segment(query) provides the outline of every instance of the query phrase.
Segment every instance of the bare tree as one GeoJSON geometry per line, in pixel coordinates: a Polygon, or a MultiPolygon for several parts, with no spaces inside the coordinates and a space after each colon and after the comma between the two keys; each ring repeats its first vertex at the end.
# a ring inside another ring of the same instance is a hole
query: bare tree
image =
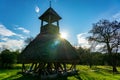
{"type": "Polygon", "coordinates": [[[100,21],[94,24],[93,23],[93,28],[91,29],[89,33],[93,34],[91,35],[93,36],[89,36],[89,41],[94,41],[98,43],[99,44],[104,44],[104,48],[106,48],[107,52],[109,55],[109,60],[111,61],[111,65],[113,68],[113,72],[117,72],[116,63],[116,58],[115,57],[119,50],[120,44],[120,22],[116,21],[109,22],[111,21],[107,20],[100,20],[100,21]]]}

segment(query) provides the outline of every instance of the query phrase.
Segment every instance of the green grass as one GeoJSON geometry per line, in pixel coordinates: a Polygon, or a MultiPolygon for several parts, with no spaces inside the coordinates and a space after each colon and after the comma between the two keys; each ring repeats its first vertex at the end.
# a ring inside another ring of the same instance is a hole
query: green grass
{"type": "MultiPolygon", "coordinates": [[[[77,66],[77,67],[79,71],[79,76],[68,77],[68,80],[81,80],[79,79],[84,80],[120,80],[120,74],[118,73],[114,73],[113,75],[112,68],[109,66],[93,66],[90,70],[89,66],[84,66],[81,65],[77,66]]],[[[119,72],[120,71],[120,67],[118,67],[119,72]]]]}
{"type": "MultiPolygon", "coordinates": [[[[69,77],[68,76],[67,80],[120,80],[120,74],[118,73],[114,74],[116,73],[113,74],[112,72],[112,68],[109,66],[93,66],[90,70],[89,66],[83,65],[85,66],[81,65],[78,65],[77,68],[79,71],[78,75],[69,77]]],[[[0,70],[0,80],[40,80],[38,78],[28,75],[27,76],[23,76],[20,74],[17,73],[21,71],[20,66],[21,65],[17,65],[15,68],[15,69],[4,70],[0,70]]],[[[120,67],[118,67],[118,71],[120,72],[120,67]]]]}

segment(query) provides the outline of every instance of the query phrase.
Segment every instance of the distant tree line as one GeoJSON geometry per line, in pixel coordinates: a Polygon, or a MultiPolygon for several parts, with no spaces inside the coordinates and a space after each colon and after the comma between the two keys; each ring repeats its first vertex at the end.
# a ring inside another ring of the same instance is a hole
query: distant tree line
{"type": "MultiPolygon", "coordinates": [[[[89,65],[90,67],[94,65],[97,65],[95,66],[100,65],[106,65],[111,66],[111,60],[109,59],[110,57],[108,53],[94,52],[90,52],[90,49],[86,49],[86,48],[79,47],[78,49],[77,47],[77,51],[79,55],[80,59],[79,64],[84,65],[89,65]]],[[[116,56],[117,67],[118,66],[120,66],[120,53],[114,56],[116,56]]]]}

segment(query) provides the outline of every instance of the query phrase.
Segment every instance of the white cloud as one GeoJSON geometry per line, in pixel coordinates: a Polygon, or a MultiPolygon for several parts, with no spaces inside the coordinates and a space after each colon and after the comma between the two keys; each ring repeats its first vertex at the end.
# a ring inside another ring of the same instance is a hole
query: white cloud
{"type": "Polygon", "coordinates": [[[0,35],[3,36],[10,36],[17,35],[15,33],[8,29],[2,24],[0,24],[0,35]]]}
{"type": "Polygon", "coordinates": [[[0,42],[0,48],[4,48],[2,47],[9,49],[15,50],[18,49],[22,49],[24,45],[24,40],[18,40],[12,39],[8,39],[3,42],[0,42]]]}
{"type": "Polygon", "coordinates": [[[92,53],[93,52],[97,52],[95,51],[99,52],[103,52],[103,47],[106,45],[101,43],[97,44],[93,42],[93,45],[91,41],[91,49],[90,47],[92,53]]]}
{"type": "Polygon", "coordinates": [[[120,12],[119,12],[115,14],[113,16],[114,19],[120,19],[120,12]]]}
{"type": "Polygon", "coordinates": [[[78,44],[79,46],[89,48],[90,46],[87,39],[85,38],[89,35],[86,33],[81,33],[77,35],[78,44]]]}
{"type": "MultiPolygon", "coordinates": [[[[0,24],[0,49],[1,51],[4,47],[5,48],[12,50],[21,49],[24,47],[24,40],[23,40],[25,37],[23,35],[15,33],[12,31],[8,29],[2,24],[0,24]],[[16,39],[21,38],[18,40],[16,39]]],[[[29,31],[28,31],[23,28],[18,28],[20,29],[27,33],[29,33],[29,31]]]]}
{"type": "Polygon", "coordinates": [[[6,41],[9,39],[7,37],[3,37],[2,39],[1,37],[1,40],[6,41]]]}
{"type": "Polygon", "coordinates": [[[35,12],[38,13],[39,13],[40,9],[37,5],[35,8],[35,12]]]}
{"type": "Polygon", "coordinates": [[[95,52],[98,51],[99,52],[100,51],[101,53],[101,47],[105,46],[103,45],[105,44],[98,44],[95,42],[91,42],[90,44],[86,38],[90,35],[87,33],[81,33],[77,35],[78,43],[78,48],[80,46],[84,48],[90,48],[91,52],[95,52]]]}
{"type": "Polygon", "coordinates": [[[22,27],[17,27],[19,28],[15,28],[22,31],[27,34],[31,33],[30,32],[30,31],[22,27]]]}
{"type": "MultiPolygon", "coordinates": [[[[15,33],[12,31],[8,29],[2,24],[0,24],[0,35],[2,40],[2,37],[5,37],[16,36],[22,38],[22,39],[26,37],[23,37],[23,35],[15,33]]],[[[21,27],[19,28],[17,29],[19,29],[26,33],[27,33],[31,32],[21,27]]],[[[4,39],[6,38],[3,38],[4,39]]]]}
{"type": "Polygon", "coordinates": [[[19,34],[16,35],[22,39],[26,39],[25,38],[23,35],[19,34]]]}

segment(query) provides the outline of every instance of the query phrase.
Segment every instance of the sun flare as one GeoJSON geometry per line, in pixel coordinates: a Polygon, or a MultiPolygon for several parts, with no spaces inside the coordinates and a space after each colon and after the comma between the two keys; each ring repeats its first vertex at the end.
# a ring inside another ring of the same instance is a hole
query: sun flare
{"type": "Polygon", "coordinates": [[[61,32],[60,35],[61,33],[60,37],[63,38],[65,38],[65,40],[68,36],[69,35],[65,32],[61,32]]]}

